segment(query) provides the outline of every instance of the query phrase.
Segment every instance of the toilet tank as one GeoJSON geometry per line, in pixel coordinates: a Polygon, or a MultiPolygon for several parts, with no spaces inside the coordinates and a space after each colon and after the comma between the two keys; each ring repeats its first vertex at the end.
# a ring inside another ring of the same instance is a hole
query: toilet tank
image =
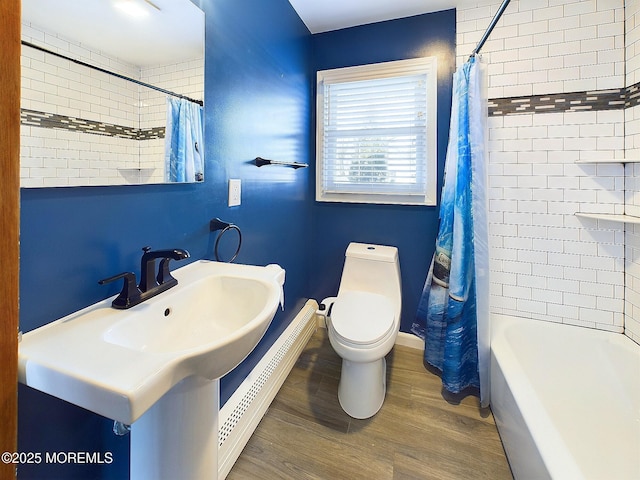
{"type": "Polygon", "coordinates": [[[349,290],[364,291],[378,294],[389,297],[399,308],[401,304],[401,284],[398,251],[396,247],[357,243],[350,243],[345,254],[345,260],[338,295],[342,292],[349,290]]]}

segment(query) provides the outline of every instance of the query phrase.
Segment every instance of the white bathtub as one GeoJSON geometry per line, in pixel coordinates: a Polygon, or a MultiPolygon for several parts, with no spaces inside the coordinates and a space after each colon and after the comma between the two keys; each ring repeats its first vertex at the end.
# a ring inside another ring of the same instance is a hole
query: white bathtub
{"type": "Polygon", "coordinates": [[[623,335],[585,328],[494,314],[492,318],[491,370],[491,406],[515,479],[551,479],[640,480],[640,346],[623,335]]]}

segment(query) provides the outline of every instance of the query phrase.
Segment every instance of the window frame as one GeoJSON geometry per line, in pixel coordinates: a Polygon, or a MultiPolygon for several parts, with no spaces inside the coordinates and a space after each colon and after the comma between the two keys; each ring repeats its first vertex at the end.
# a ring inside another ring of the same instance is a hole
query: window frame
{"type": "Polygon", "coordinates": [[[318,71],[316,85],[316,201],[329,202],[416,205],[437,206],[437,58],[433,56],[348,67],[318,71]],[[426,131],[425,190],[425,194],[387,193],[347,193],[325,192],[323,187],[324,183],[324,116],[325,84],[342,83],[405,76],[426,73],[427,79],[425,86],[427,104],[426,113],[426,131]]]}

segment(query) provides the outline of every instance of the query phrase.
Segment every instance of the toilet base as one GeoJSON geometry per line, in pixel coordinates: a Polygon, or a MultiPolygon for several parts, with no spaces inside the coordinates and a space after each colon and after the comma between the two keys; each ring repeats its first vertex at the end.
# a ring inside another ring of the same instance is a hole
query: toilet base
{"type": "Polygon", "coordinates": [[[347,414],[356,419],[364,419],[374,416],[380,409],[384,401],[386,390],[386,361],[384,357],[373,362],[361,363],[343,359],[340,380],[338,390],[338,397],[340,405],[347,414]]]}

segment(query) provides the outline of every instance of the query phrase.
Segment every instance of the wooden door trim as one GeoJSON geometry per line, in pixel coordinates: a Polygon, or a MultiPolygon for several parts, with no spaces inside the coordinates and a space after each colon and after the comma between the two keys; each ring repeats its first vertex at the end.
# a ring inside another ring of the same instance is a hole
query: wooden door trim
{"type": "MultiPolygon", "coordinates": [[[[2,277],[0,285],[0,452],[15,452],[17,447],[17,367],[18,343],[17,339],[19,298],[19,165],[20,123],[20,64],[21,0],[1,0],[0,5],[0,18],[2,22],[0,29],[0,84],[2,91],[0,98],[0,269],[2,277]]],[[[15,478],[15,464],[0,462],[0,478],[6,479],[15,478]]]]}

